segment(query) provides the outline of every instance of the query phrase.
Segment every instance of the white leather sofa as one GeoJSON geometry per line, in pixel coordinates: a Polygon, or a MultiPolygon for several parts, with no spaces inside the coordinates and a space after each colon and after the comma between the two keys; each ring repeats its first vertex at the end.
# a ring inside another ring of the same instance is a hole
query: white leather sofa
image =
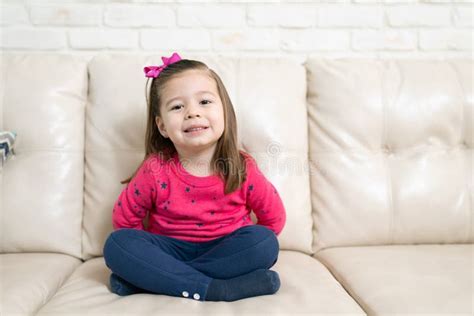
{"type": "Polygon", "coordinates": [[[143,158],[146,108],[144,65],[161,64],[161,53],[153,56],[100,54],[92,58],[54,54],[6,54],[1,57],[0,129],[17,131],[16,156],[7,162],[0,175],[1,315],[392,315],[473,315],[474,306],[473,281],[474,267],[473,112],[473,63],[469,60],[350,60],[308,59],[304,63],[284,58],[263,59],[183,56],[204,61],[221,76],[233,101],[238,119],[241,146],[256,158],[262,170],[279,190],[287,211],[287,223],[279,238],[281,251],[274,269],[279,272],[282,285],[275,295],[254,297],[233,302],[202,302],[178,297],[144,294],[122,297],[111,293],[108,282],[110,273],[102,257],[103,243],[112,229],[111,217],[112,207],[123,186],[118,182],[129,176],[143,158]]]}

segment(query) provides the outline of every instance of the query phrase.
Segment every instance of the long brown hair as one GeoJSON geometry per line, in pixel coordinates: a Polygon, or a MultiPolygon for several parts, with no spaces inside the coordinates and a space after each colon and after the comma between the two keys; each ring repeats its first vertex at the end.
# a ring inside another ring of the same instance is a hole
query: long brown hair
{"type": "Polygon", "coordinates": [[[244,152],[241,153],[238,147],[237,126],[236,118],[233,106],[224,84],[216,72],[211,69],[205,64],[199,61],[186,59],[183,59],[175,63],[169,65],[161,71],[158,77],[152,79],[150,90],[150,96],[147,100],[148,113],[145,140],[145,156],[143,160],[132,176],[120,182],[123,184],[130,182],[137,172],[140,167],[150,155],[157,154],[164,160],[170,160],[176,149],[171,140],[162,136],[156,124],[155,117],[161,115],[160,111],[162,99],[163,90],[167,82],[175,76],[187,70],[202,70],[207,72],[210,77],[214,79],[217,85],[219,95],[222,102],[224,113],[224,131],[222,136],[218,140],[214,154],[211,161],[211,167],[213,172],[218,174],[225,182],[225,194],[231,193],[240,187],[245,180],[246,176],[245,159],[247,159],[244,152]]]}

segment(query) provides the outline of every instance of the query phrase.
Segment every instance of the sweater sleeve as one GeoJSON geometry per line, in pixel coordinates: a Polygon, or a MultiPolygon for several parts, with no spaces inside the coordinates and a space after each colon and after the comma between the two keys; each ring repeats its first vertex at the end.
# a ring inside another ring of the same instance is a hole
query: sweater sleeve
{"type": "Polygon", "coordinates": [[[144,229],[142,220],[146,217],[147,213],[154,207],[156,196],[156,192],[154,176],[151,170],[149,160],[145,160],[139,168],[137,172],[130,182],[126,184],[114,205],[112,219],[114,230],[122,228],[133,228],[142,230],[144,229]]]}
{"type": "Polygon", "coordinates": [[[247,207],[251,209],[255,214],[258,220],[257,225],[261,225],[265,226],[274,232],[278,236],[282,230],[286,222],[286,212],[282,201],[276,189],[271,182],[267,180],[263,174],[259,169],[255,160],[251,157],[247,157],[247,178],[245,183],[247,198],[247,207]]]}

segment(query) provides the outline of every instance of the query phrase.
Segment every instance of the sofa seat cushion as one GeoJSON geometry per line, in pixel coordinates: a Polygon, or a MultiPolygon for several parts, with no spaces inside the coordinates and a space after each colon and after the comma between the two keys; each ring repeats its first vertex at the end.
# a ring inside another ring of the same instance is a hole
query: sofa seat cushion
{"type": "Polygon", "coordinates": [[[137,294],[121,297],[111,292],[108,280],[111,272],[105,265],[103,257],[94,258],[87,261],[77,269],[68,281],[46,305],[39,311],[38,315],[107,315],[127,314],[144,315],[156,314],[158,310],[160,315],[196,314],[203,315],[255,314],[270,315],[287,315],[300,314],[313,315],[326,312],[341,313],[351,313],[351,315],[366,315],[363,311],[323,265],[306,254],[293,251],[281,251],[277,263],[271,268],[279,273],[282,285],[280,289],[276,294],[249,298],[231,302],[205,302],[182,298],[163,295],[145,294],[137,294]]]}
{"type": "Polygon", "coordinates": [[[358,302],[367,313],[372,315],[403,314],[409,313],[449,315],[473,315],[474,294],[473,289],[474,259],[474,244],[437,244],[435,245],[405,245],[331,248],[318,252],[314,256],[328,267],[337,279],[358,302]]]}
{"type": "Polygon", "coordinates": [[[52,298],[57,291],[77,267],[81,265],[82,261],[78,259],[68,255],[53,253],[24,253],[20,254],[1,254],[0,257],[0,315],[26,315],[32,314],[52,298]]]}

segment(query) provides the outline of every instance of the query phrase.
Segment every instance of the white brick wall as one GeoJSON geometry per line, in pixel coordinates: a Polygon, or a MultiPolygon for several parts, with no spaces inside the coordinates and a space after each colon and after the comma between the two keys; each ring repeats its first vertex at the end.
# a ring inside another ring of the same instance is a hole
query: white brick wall
{"type": "Polygon", "coordinates": [[[318,11],[318,26],[323,27],[358,27],[356,28],[365,27],[382,27],[384,24],[384,11],[382,6],[378,5],[336,5],[332,4],[323,6],[318,11]]]}
{"type": "Polygon", "coordinates": [[[160,27],[175,26],[176,24],[175,13],[173,9],[165,5],[156,5],[154,4],[142,5],[114,4],[104,7],[103,19],[105,27],[119,27],[130,28],[141,27],[145,28],[154,27],[160,27]]]}
{"type": "Polygon", "coordinates": [[[256,5],[248,6],[247,13],[247,24],[251,27],[260,27],[273,26],[287,28],[311,28],[315,26],[317,21],[316,16],[317,9],[315,5],[299,4],[285,4],[281,5],[256,5]]]}
{"type": "Polygon", "coordinates": [[[180,7],[177,7],[176,11],[178,24],[179,27],[201,27],[217,29],[224,28],[243,28],[246,24],[246,13],[245,6],[237,5],[184,5],[180,7]]]}
{"type": "Polygon", "coordinates": [[[209,1],[187,0],[0,0],[0,48],[5,52],[46,51],[70,52],[93,55],[96,51],[141,52],[170,55],[174,50],[185,56],[186,52],[228,55],[281,56],[286,55],[301,58],[313,56],[358,57],[415,57],[420,58],[473,57],[474,0],[252,0],[217,0],[209,1]]]}
{"type": "Polygon", "coordinates": [[[386,30],[357,30],[352,32],[352,48],[359,51],[374,50],[387,50],[410,51],[416,50],[417,42],[416,30],[399,30],[390,29],[386,30]]]}
{"type": "Polygon", "coordinates": [[[31,23],[35,26],[97,26],[101,25],[102,17],[102,5],[77,5],[73,4],[65,5],[61,5],[47,4],[43,5],[33,4],[28,8],[31,23]]]}
{"type": "Polygon", "coordinates": [[[389,26],[400,27],[425,26],[431,27],[442,26],[449,26],[451,23],[451,17],[452,13],[451,10],[447,10],[445,6],[440,6],[425,4],[418,5],[405,5],[389,8],[386,11],[389,26]]]}

